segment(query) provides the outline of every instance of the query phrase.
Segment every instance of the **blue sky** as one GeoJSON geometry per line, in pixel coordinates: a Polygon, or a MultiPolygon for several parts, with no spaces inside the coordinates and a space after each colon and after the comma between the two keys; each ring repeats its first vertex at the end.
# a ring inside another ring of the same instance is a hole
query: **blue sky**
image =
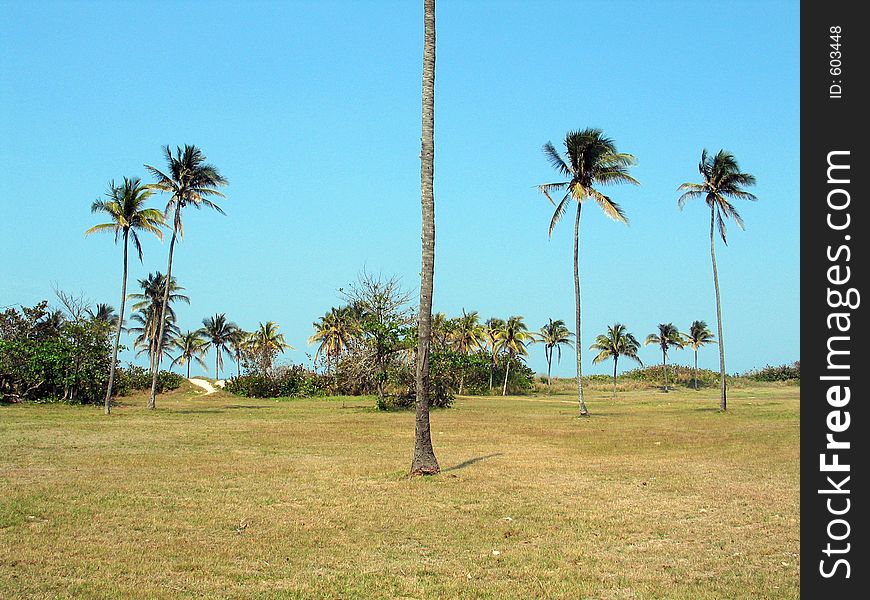
{"type": "MultiPolygon", "coordinates": [[[[286,358],[305,362],[312,321],[341,299],[336,292],[362,269],[400,276],[416,294],[420,257],[419,163],[422,15],[420,2],[35,2],[2,2],[0,6],[0,252],[0,306],[53,299],[52,286],[118,306],[121,254],[110,236],[84,238],[83,231],[96,222],[88,209],[113,177],[146,176],[143,163],[160,164],[162,145],[197,144],[229,180],[224,216],[204,210],[185,214],[186,237],[177,250],[174,272],[193,301],[180,309],[180,326],[195,329],[206,316],[222,311],[246,329],[274,319],[296,349],[286,358]]],[[[799,359],[799,95],[798,2],[466,2],[439,0],[436,99],[436,181],[437,242],[435,308],[450,314],[477,309],[483,317],[522,314],[535,330],[550,317],[574,321],[570,218],[547,239],[551,207],[534,187],[555,177],[540,148],[549,139],[559,147],[568,129],[600,127],[639,162],[633,173],[644,185],[607,190],[628,212],[630,227],[610,221],[591,205],[580,226],[585,348],[614,321],[624,322],[641,339],[663,321],[685,330],[694,318],[716,324],[705,207],[700,200],[678,211],[676,186],[696,179],[701,148],[732,150],[745,170],[756,175],[759,202],[740,205],[748,230],[729,229],[729,247],[717,245],[729,373],[799,359]]],[[[131,263],[131,284],[151,271],[165,270],[167,244],[145,239],[145,264],[131,263]]],[[[702,367],[717,368],[716,351],[708,348],[699,356],[702,367]]],[[[535,347],[529,364],[544,371],[543,349],[535,347]]],[[[587,372],[608,372],[609,365],[591,366],[592,352],[584,353],[587,372]]],[[[653,346],[640,352],[646,364],[661,360],[653,346]]],[[[567,355],[555,372],[570,376],[573,355],[567,355]]],[[[676,351],[672,358],[687,365],[691,353],[676,351]]]]}

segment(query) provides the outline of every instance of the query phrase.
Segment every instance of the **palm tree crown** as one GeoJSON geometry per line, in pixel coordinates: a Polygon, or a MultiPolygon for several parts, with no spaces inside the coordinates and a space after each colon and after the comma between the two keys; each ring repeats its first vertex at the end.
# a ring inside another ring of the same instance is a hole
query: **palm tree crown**
{"type": "Polygon", "coordinates": [[[564,346],[572,347],[573,345],[570,338],[574,335],[568,328],[564,321],[560,319],[554,321],[551,317],[547,324],[541,327],[538,333],[534,335],[537,341],[544,344],[545,356],[548,366],[547,377],[548,383],[548,387],[551,387],[551,365],[554,354],[557,356],[557,364],[561,359],[561,347],[564,346]]]}
{"type": "Polygon", "coordinates": [[[350,345],[353,337],[359,330],[358,322],[349,306],[348,307],[333,308],[316,322],[313,325],[315,332],[308,340],[309,344],[318,344],[315,356],[325,355],[327,363],[327,367],[341,355],[350,345]]]}
{"type": "Polygon", "coordinates": [[[239,328],[236,324],[227,320],[225,314],[221,313],[214,316],[203,319],[203,327],[199,330],[201,335],[205,339],[204,346],[205,350],[213,348],[215,353],[216,378],[220,379],[220,372],[223,367],[223,354],[231,354],[229,346],[234,338],[236,332],[239,328]]]}
{"type": "Polygon", "coordinates": [[[172,342],[174,347],[180,354],[173,360],[172,364],[186,365],[187,369],[187,377],[190,378],[190,364],[194,359],[207,372],[207,367],[203,358],[206,352],[205,341],[202,336],[201,331],[189,331],[176,335],[172,342]]]}
{"type": "Polygon", "coordinates": [[[107,215],[110,221],[106,223],[96,225],[85,231],[85,236],[102,231],[113,231],[116,243],[121,237],[130,236],[141,263],[143,255],[138,232],[150,232],[162,240],[163,234],[161,228],[164,224],[164,216],[158,209],[144,207],[152,194],[148,187],[142,184],[139,178],[125,178],[122,185],[117,185],[112,180],[106,193],[107,198],[95,200],[91,206],[91,213],[101,213],[107,215]]]}
{"type": "Polygon", "coordinates": [[[617,367],[620,356],[624,356],[633,360],[642,365],[642,361],[637,355],[640,344],[632,334],[628,332],[626,326],[616,322],[613,326],[608,326],[607,334],[598,335],[595,342],[590,346],[590,350],[596,350],[600,351],[593,359],[593,363],[596,364],[612,358],[614,362],[613,377],[613,395],[616,396],[616,385],[617,367]]]}
{"type": "Polygon", "coordinates": [[[658,324],[658,333],[653,333],[648,335],[645,341],[645,345],[653,344],[658,345],[662,352],[663,364],[665,379],[664,392],[669,391],[669,376],[667,368],[667,359],[669,348],[676,348],[680,349],[684,347],[683,339],[676,327],[672,323],[658,324]]]}
{"type": "Polygon", "coordinates": [[[285,342],[284,335],[278,332],[279,327],[274,321],[269,321],[265,323],[260,323],[258,329],[249,335],[248,344],[252,352],[260,358],[264,370],[271,369],[273,359],[278,353],[282,353],[287,349],[293,349],[293,347],[285,342]]]}
{"type": "Polygon", "coordinates": [[[479,322],[479,316],[477,311],[473,311],[468,313],[463,309],[463,314],[455,320],[450,335],[453,345],[457,352],[464,354],[468,354],[480,348],[484,342],[486,335],[485,327],[479,322]]]}

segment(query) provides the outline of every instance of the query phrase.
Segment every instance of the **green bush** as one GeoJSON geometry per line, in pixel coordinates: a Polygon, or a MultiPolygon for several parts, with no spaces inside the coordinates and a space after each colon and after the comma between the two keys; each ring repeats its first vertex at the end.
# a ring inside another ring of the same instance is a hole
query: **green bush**
{"type": "Polygon", "coordinates": [[[762,369],[758,370],[754,370],[744,374],[744,377],[755,381],[766,382],[793,381],[800,382],[800,362],[799,361],[790,365],[766,366],[762,369]]]}
{"type": "MultiPolygon", "coordinates": [[[[125,368],[116,368],[114,393],[120,396],[127,395],[135,391],[150,390],[152,381],[151,371],[140,366],[132,364],[125,368]]],[[[157,384],[157,393],[179,388],[185,380],[184,376],[164,370],[158,373],[157,384]]]]}
{"type": "Polygon", "coordinates": [[[301,365],[279,366],[269,373],[250,372],[226,381],[225,390],[236,395],[255,398],[302,397],[320,396],[325,394],[328,386],[326,378],[303,368],[301,365]]]}
{"type": "MultiPolygon", "coordinates": [[[[678,385],[692,387],[694,378],[697,377],[697,387],[707,387],[719,385],[719,372],[699,368],[696,373],[692,367],[675,364],[667,366],[669,385],[678,385]]],[[[634,369],[618,375],[622,379],[646,383],[652,386],[660,386],[664,384],[665,376],[663,365],[659,364],[634,369]]]]}

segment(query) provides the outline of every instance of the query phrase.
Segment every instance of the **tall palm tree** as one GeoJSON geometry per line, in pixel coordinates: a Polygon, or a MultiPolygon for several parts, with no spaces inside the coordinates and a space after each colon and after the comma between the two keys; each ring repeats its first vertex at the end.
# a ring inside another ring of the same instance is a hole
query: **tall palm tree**
{"type": "Polygon", "coordinates": [[[105,199],[99,199],[93,202],[90,212],[105,214],[111,221],[96,225],[86,231],[85,236],[100,231],[113,231],[116,244],[119,238],[123,239],[123,262],[120,312],[117,320],[112,358],[104,408],[106,415],[111,413],[111,400],[125,307],[128,272],[128,250],[130,237],[142,262],[142,250],[138,232],[149,232],[162,239],[161,227],[164,223],[163,216],[158,210],[144,207],[152,193],[136,178],[125,178],[122,185],[116,185],[114,180],[110,183],[105,199]]]}
{"type": "MultiPolygon", "coordinates": [[[[483,345],[486,335],[485,328],[480,324],[477,310],[467,314],[464,308],[462,316],[456,319],[451,334],[451,340],[456,351],[466,356],[477,350],[483,345]]],[[[465,369],[463,368],[461,372],[459,394],[461,395],[464,389],[465,369]]]]}
{"type": "MultiPolygon", "coordinates": [[[[171,194],[164,212],[166,216],[174,212],[167,270],[167,277],[172,278],[173,257],[176,240],[183,235],[182,211],[187,206],[193,206],[197,208],[210,207],[224,215],[223,210],[208,198],[213,197],[225,197],[216,187],[229,185],[227,181],[213,165],[207,164],[205,155],[196,146],[186,145],[183,150],[177,146],[174,156],[171,149],[167,144],[163,149],[167,165],[165,172],[146,164],[145,168],[157,179],[150,188],[171,194]]],[[[152,384],[148,407],[153,410],[156,406],[157,375],[159,370],[160,356],[158,355],[152,369],[152,384]]],[[[159,316],[159,326],[161,339],[165,320],[165,310],[168,303],[164,296],[163,308],[159,316]]]]}
{"type": "Polygon", "coordinates": [[[697,320],[692,322],[688,333],[682,333],[685,339],[684,344],[692,348],[694,353],[693,384],[693,388],[697,390],[698,349],[703,346],[710,343],[716,344],[715,339],[712,333],[709,329],[705,321],[699,321],[697,320]]]}
{"type": "Polygon", "coordinates": [[[199,331],[200,335],[205,339],[203,346],[205,352],[213,348],[215,352],[215,365],[216,369],[215,374],[216,379],[220,379],[220,373],[223,366],[223,354],[231,355],[229,347],[239,328],[234,322],[227,321],[225,313],[222,313],[203,319],[203,326],[199,331]]]}
{"type": "Polygon", "coordinates": [[[87,311],[92,320],[102,322],[112,327],[117,327],[119,319],[118,315],[115,311],[114,307],[108,304],[100,303],[97,303],[93,310],[88,308],[87,311]]]}
{"type": "Polygon", "coordinates": [[[174,311],[167,311],[166,320],[162,341],[158,343],[157,334],[159,329],[157,325],[158,313],[154,307],[148,306],[137,310],[131,315],[130,319],[134,326],[128,328],[128,332],[134,336],[134,347],[137,348],[136,358],[147,352],[151,364],[153,364],[155,355],[159,355],[169,357],[174,347],[174,341],[180,333],[180,328],[176,325],[174,311]]]}
{"type": "Polygon", "coordinates": [[[316,322],[313,325],[315,332],[308,340],[308,344],[318,344],[315,356],[324,356],[327,364],[327,371],[329,371],[332,365],[337,363],[340,356],[350,346],[353,336],[359,332],[359,325],[349,307],[333,308],[316,322]]]}
{"type": "Polygon", "coordinates": [[[677,188],[684,192],[677,201],[681,210],[689,199],[703,196],[710,210],[710,246],[716,303],[718,338],[720,365],[720,410],[727,411],[726,390],[725,362],[721,308],[721,301],[715,252],[715,231],[717,227],[723,243],[727,245],[725,219],[733,218],[740,228],[744,230],[744,222],[729,199],[757,200],[756,196],[746,191],[744,187],[754,185],[756,180],[753,175],[741,172],[735,157],[725,150],[721,150],[714,156],[710,156],[704,148],[698,167],[703,183],[684,183],[677,188]]]}
{"type": "Polygon", "coordinates": [[[552,165],[564,180],[540,185],[539,189],[555,207],[549,228],[550,235],[569,207],[573,199],[577,205],[574,232],[574,277],[576,320],[576,337],[577,387],[580,415],[587,415],[588,411],[583,398],[581,347],[581,307],[579,273],[579,231],[581,211],[584,202],[590,199],[594,200],[608,217],[623,223],[628,222],[621,207],[596,188],[601,185],[624,183],[639,185],[638,181],[628,174],[628,168],[637,162],[632,155],[618,152],[615,143],[598,129],[588,129],[568,132],[564,142],[566,153],[564,158],[549,141],[542,149],[552,165]],[[557,204],[550,195],[550,192],[565,190],[565,194],[557,204]]]}
{"type": "Polygon", "coordinates": [[[492,317],[485,322],[486,344],[490,351],[491,357],[489,384],[490,394],[493,388],[493,377],[495,368],[497,364],[498,333],[504,328],[505,321],[496,317],[492,317]]]}
{"type": "Polygon", "coordinates": [[[574,347],[570,338],[574,335],[568,328],[564,321],[560,319],[554,321],[551,317],[548,323],[540,328],[539,332],[536,335],[536,340],[544,344],[545,354],[548,366],[547,373],[547,377],[548,389],[551,389],[551,366],[553,357],[555,352],[559,363],[561,359],[561,346],[574,347]]]}
{"type": "Polygon", "coordinates": [[[158,338],[160,327],[159,319],[164,307],[164,296],[166,296],[166,321],[174,324],[176,320],[173,304],[179,302],[190,303],[189,297],[180,293],[184,288],[178,285],[176,278],[172,277],[168,290],[166,288],[166,277],[159,271],[148,275],[145,279],[137,280],[143,292],[129,294],[128,299],[136,301],[132,306],[132,310],[140,312],[140,327],[134,328],[137,330],[145,328],[141,333],[144,335],[143,340],[148,340],[149,356],[149,365],[153,370],[156,359],[155,351],[157,347],[156,340],[161,339],[165,343],[170,343],[175,333],[167,332],[168,327],[164,327],[163,335],[158,338]]]}
{"type": "Polygon", "coordinates": [[[424,0],[424,41],[422,87],[422,128],[420,157],[421,161],[422,254],[420,297],[418,316],[418,345],[416,367],[415,447],[410,472],[415,475],[437,474],[440,469],[431,441],[429,410],[430,400],[429,396],[430,386],[429,360],[431,337],[435,250],[434,156],[434,100],[436,45],[435,18],[435,0],[424,0]]]}
{"type": "Polygon", "coordinates": [[[598,350],[599,354],[593,359],[593,363],[597,364],[609,358],[613,358],[613,397],[616,398],[617,368],[619,356],[625,356],[642,365],[642,360],[636,355],[640,345],[635,336],[627,331],[624,324],[616,323],[608,328],[607,333],[597,336],[595,343],[589,349],[598,350]]]}
{"type": "Polygon", "coordinates": [[[505,397],[511,362],[518,357],[526,356],[528,354],[526,344],[532,341],[532,334],[528,333],[528,329],[521,316],[512,316],[505,323],[502,329],[498,332],[496,344],[497,352],[506,355],[506,362],[505,375],[502,395],[505,397]]]}
{"type": "Polygon", "coordinates": [[[207,372],[207,367],[203,357],[206,353],[205,342],[200,331],[189,331],[178,335],[173,340],[173,346],[180,354],[173,360],[172,364],[186,365],[186,377],[190,380],[190,365],[191,361],[196,360],[203,369],[207,372]]]}
{"type": "Polygon", "coordinates": [[[667,368],[667,359],[669,348],[676,348],[680,349],[684,347],[683,339],[676,327],[672,323],[658,324],[658,333],[649,334],[646,339],[644,345],[648,345],[653,344],[658,345],[662,352],[663,362],[662,361],[665,379],[664,391],[669,392],[669,374],[667,368]]]}
{"type": "Polygon", "coordinates": [[[285,342],[284,335],[278,332],[279,327],[274,321],[269,321],[265,323],[260,323],[258,329],[250,334],[248,343],[251,350],[256,356],[260,358],[262,366],[264,372],[271,370],[273,358],[279,353],[283,353],[286,349],[293,349],[293,347],[285,342]]]}

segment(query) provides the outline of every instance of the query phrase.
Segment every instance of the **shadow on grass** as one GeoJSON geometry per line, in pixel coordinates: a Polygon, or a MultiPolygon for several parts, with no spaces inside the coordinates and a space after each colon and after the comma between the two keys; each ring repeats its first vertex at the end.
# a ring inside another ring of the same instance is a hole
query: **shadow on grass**
{"type": "Polygon", "coordinates": [[[271,409],[275,406],[268,405],[227,405],[223,408],[230,409],[271,409]]]}
{"type": "Polygon", "coordinates": [[[503,453],[494,453],[488,455],[476,457],[467,460],[463,462],[448,468],[442,470],[442,472],[448,472],[465,468],[481,461],[494,457],[503,455],[503,453]]]}

